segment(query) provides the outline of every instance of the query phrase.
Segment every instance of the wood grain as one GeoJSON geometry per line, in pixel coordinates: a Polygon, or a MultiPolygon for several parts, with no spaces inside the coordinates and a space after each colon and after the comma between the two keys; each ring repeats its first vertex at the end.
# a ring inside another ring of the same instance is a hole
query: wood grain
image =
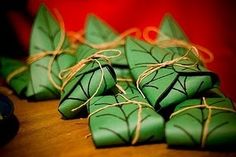
{"type": "Polygon", "coordinates": [[[92,141],[91,137],[85,139],[85,136],[89,134],[89,130],[86,119],[67,120],[63,120],[57,110],[58,104],[58,100],[35,102],[29,102],[20,99],[14,95],[10,95],[9,98],[15,103],[15,114],[19,121],[20,127],[17,134],[10,142],[0,149],[0,156],[3,157],[38,157],[36,156],[45,157],[43,156],[49,157],[53,156],[62,157],[78,156],[83,157],[97,157],[101,156],[112,157],[118,156],[120,157],[124,156],[135,157],[156,157],[160,156],[163,157],[167,156],[176,157],[180,156],[203,157],[210,157],[236,156],[236,152],[219,152],[173,149],[167,148],[167,144],[152,144],[136,146],[105,148],[96,149],[92,141]]]}

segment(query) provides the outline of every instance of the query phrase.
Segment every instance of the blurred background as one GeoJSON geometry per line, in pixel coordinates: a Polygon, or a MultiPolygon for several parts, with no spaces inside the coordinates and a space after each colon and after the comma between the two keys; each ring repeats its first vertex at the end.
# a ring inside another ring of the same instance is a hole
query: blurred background
{"type": "Polygon", "coordinates": [[[22,58],[27,56],[32,23],[40,3],[46,4],[51,11],[55,8],[59,10],[63,17],[65,25],[67,31],[77,31],[83,28],[88,13],[93,13],[104,20],[120,33],[131,27],[138,27],[143,30],[146,26],[159,26],[161,19],[166,13],[170,13],[178,22],[192,42],[206,47],[212,51],[216,59],[212,63],[208,63],[207,67],[219,75],[221,82],[221,88],[225,95],[230,97],[236,102],[236,85],[235,81],[236,73],[236,19],[236,2],[229,0],[155,0],[120,0],[116,1],[112,0],[1,0],[0,11],[0,18],[1,22],[0,27],[0,36],[1,56],[8,56],[16,58],[22,58]]]}

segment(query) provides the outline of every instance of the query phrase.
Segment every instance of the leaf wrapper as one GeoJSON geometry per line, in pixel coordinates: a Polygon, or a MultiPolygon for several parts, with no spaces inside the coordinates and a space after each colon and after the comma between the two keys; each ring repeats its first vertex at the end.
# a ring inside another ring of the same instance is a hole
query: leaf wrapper
{"type": "Polygon", "coordinates": [[[117,78],[132,78],[132,76],[130,72],[130,69],[125,67],[126,68],[116,67],[113,66],[113,68],[116,74],[117,78]]]}
{"type": "MultiPolygon", "coordinates": [[[[59,112],[67,119],[76,117],[81,116],[83,109],[86,109],[86,105],[84,106],[80,106],[82,105],[90,98],[95,94],[97,96],[102,94],[111,88],[116,84],[116,76],[114,71],[112,67],[108,64],[106,60],[99,58],[100,59],[96,59],[101,63],[102,69],[99,66],[95,61],[92,61],[88,63],[79,71],[76,74],[66,85],[61,95],[61,99],[59,107],[59,112]],[[103,70],[103,78],[102,83],[99,89],[96,94],[96,91],[102,78],[102,72],[103,70]],[[81,107],[81,108],[75,111],[71,111],[74,109],[79,107],[81,107]]],[[[82,60],[83,59],[98,51],[95,49],[93,49],[85,45],[84,45],[79,48],[78,53],[78,61],[82,60]]]]}
{"type": "Polygon", "coordinates": [[[178,39],[186,41],[190,41],[189,40],[186,35],[182,29],[172,16],[170,14],[166,14],[168,15],[165,15],[161,22],[160,27],[160,31],[166,36],[159,35],[157,38],[158,41],[166,40],[171,39],[178,39]]]}
{"type": "MultiPolygon", "coordinates": [[[[8,83],[11,88],[15,91],[17,95],[21,97],[25,97],[25,93],[29,80],[29,70],[26,70],[18,74],[13,77],[12,78],[8,83]]],[[[1,57],[0,59],[0,63],[2,68],[0,70],[0,74],[4,79],[8,79],[7,78],[11,73],[20,68],[28,66],[23,63],[17,60],[9,58],[1,57]]]]}
{"type": "MultiPolygon", "coordinates": [[[[90,128],[93,140],[96,146],[96,147],[100,147],[122,145],[130,145],[132,140],[133,140],[137,124],[138,110],[138,105],[133,103],[129,104],[125,104],[111,107],[104,109],[99,112],[97,112],[90,116],[89,123],[90,128]]],[[[137,143],[141,143],[158,142],[162,141],[164,137],[164,119],[152,109],[143,105],[141,115],[142,118],[141,123],[140,135],[138,139],[137,143]]],[[[119,95],[115,96],[102,96],[93,98],[89,106],[89,110],[90,114],[105,106],[111,105],[115,103],[126,102],[126,100],[122,96],[119,95]]],[[[139,96],[130,94],[124,96],[131,100],[135,100],[141,102],[146,102],[146,100],[139,96]]]]}
{"type": "MultiPolygon", "coordinates": [[[[46,53],[50,51],[52,52],[56,50],[61,38],[62,29],[57,22],[44,5],[41,5],[37,14],[33,27],[31,36],[30,47],[30,56],[36,55],[40,53],[46,53]]],[[[52,59],[53,55],[47,55],[34,62],[30,65],[30,69],[29,83],[27,89],[26,94],[29,99],[38,100],[43,100],[47,99],[60,98],[60,92],[52,83],[49,79],[48,72],[49,67],[49,63],[52,59]]],[[[57,55],[53,61],[50,74],[55,83],[60,86],[62,82],[58,76],[61,70],[68,68],[76,63],[76,58],[72,55],[62,52],[61,54],[57,55]]],[[[69,49],[69,45],[67,37],[65,37],[64,41],[60,50],[65,51],[63,50],[69,49]]]]}
{"type": "MultiPolygon", "coordinates": [[[[185,147],[200,148],[198,147],[215,149],[217,148],[226,149],[235,146],[236,134],[236,122],[235,120],[236,116],[235,112],[220,110],[212,109],[211,117],[208,126],[208,130],[206,133],[206,138],[204,146],[202,146],[204,125],[206,123],[207,117],[209,113],[209,109],[205,108],[193,108],[179,113],[174,116],[167,122],[166,127],[166,140],[168,145],[171,146],[185,147]]],[[[206,101],[209,106],[213,106],[227,108],[234,110],[234,106],[232,102],[229,98],[206,98],[206,101]]],[[[186,107],[203,104],[202,99],[189,99],[176,106],[175,111],[177,111],[186,107]]]]}
{"type": "MultiPolygon", "coordinates": [[[[108,42],[110,42],[117,38],[119,35],[119,34],[104,22],[100,19],[94,15],[89,15],[86,25],[85,34],[86,39],[89,43],[96,44],[102,44],[108,42]]],[[[127,66],[128,68],[128,65],[126,57],[124,53],[124,46],[122,45],[118,45],[118,46],[114,48],[119,49],[122,53],[119,57],[113,58],[111,60],[112,65],[117,66],[127,66]]]]}
{"type": "MultiPolygon", "coordinates": [[[[181,40],[187,42],[189,42],[189,40],[183,30],[180,26],[171,15],[165,15],[160,25],[160,30],[164,35],[164,36],[160,34],[157,38],[157,42],[163,41],[166,40],[176,39],[181,40]]],[[[179,47],[172,47],[171,50],[172,51],[177,54],[181,56],[185,54],[186,53],[186,49],[179,47]]],[[[187,56],[194,61],[196,61],[196,60],[202,65],[203,65],[202,61],[197,56],[192,53],[189,53],[187,56]]]]}
{"type": "MultiPolygon", "coordinates": [[[[154,106],[156,110],[159,110],[175,104],[177,104],[198,94],[205,91],[210,89],[218,83],[218,79],[217,75],[209,71],[205,68],[198,64],[194,65],[195,62],[189,59],[190,60],[182,60],[178,61],[178,64],[187,65],[193,65],[189,67],[182,67],[175,64],[168,65],[157,70],[153,72],[145,78],[141,82],[139,86],[143,93],[146,97],[152,106],[154,106]]],[[[161,63],[172,60],[181,56],[168,49],[161,48],[133,38],[128,38],[126,44],[126,54],[133,78],[137,80],[140,75],[146,70],[148,69],[148,64],[152,64],[161,63]]]]}

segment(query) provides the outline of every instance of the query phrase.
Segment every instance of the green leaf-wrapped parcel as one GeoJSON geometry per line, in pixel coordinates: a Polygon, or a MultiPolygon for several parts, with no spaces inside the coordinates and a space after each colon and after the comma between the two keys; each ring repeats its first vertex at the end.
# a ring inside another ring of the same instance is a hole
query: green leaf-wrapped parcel
{"type": "MultiPolygon", "coordinates": [[[[100,67],[96,61],[92,61],[87,63],[86,64],[82,69],[78,71],[74,77],[67,83],[62,93],[61,94],[61,98],[59,107],[59,111],[64,117],[68,119],[71,118],[75,118],[79,116],[84,115],[81,111],[85,111],[82,109],[86,109],[86,104],[84,104],[84,103],[95,94],[96,96],[100,95],[108,90],[113,87],[116,83],[116,77],[115,73],[113,69],[104,58],[98,58],[97,61],[101,64],[102,68],[102,70],[100,67]],[[104,72],[102,83],[100,87],[101,88],[99,88],[99,84],[102,78],[102,71],[104,72]],[[73,111],[72,110],[79,107],[82,107],[78,109],[77,110],[73,111]],[[96,92],[96,91],[98,88],[100,89],[96,92]]],[[[81,45],[77,52],[77,54],[78,62],[97,52],[98,50],[89,47],[85,45],[81,45]]]]}
{"type": "MultiPolygon", "coordinates": [[[[175,39],[183,41],[188,43],[189,41],[189,40],[183,30],[173,17],[169,14],[165,15],[161,22],[160,27],[161,35],[160,33],[157,37],[157,42],[161,42],[162,41],[175,39]],[[162,35],[163,34],[165,35],[162,35]]],[[[186,51],[184,48],[178,47],[173,47],[169,49],[175,53],[179,55],[183,55],[187,52],[186,51]]],[[[199,57],[198,57],[194,54],[189,52],[188,57],[194,61],[196,60],[202,65],[203,65],[202,62],[199,57]]]]}
{"type": "MultiPolygon", "coordinates": [[[[116,103],[127,102],[121,95],[110,96],[104,96],[94,97],[91,101],[88,107],[89,112],[91,115],[89,119],[89,124],[92,137],[96,147],[100,147],[120,145],[130,145],[134,138],[137,124],[138,110],[139,108],[137,104],[131,103],[126,104],[122,104],[115,106],[105,108],[96,113],[100,109],[106,106],[112,105],[116,103]]],[[[141,127],[139,132],[140,134],[137,143],[161,142],[164,138],[164,119],[151,108],[144,105],[142,105],[141,120],[141,127]]],[[[147,101],[141,97],[133,94],[122,95],[130,100],[134,100],[139,102],[143,102],[147,103],[147,101]]]]}
{"type": "MultiPolygon", "coordinates": [[[[61,39],[62,41],[61,34],[64,32],[60,26],[44,5],[41,5],[37,14],[32,30],[31,38],[30,43],[30,57],[37,55],[40,53],[56,52],[55,51],[61,39]]],[[[30,74],[29,79],[29,83],[27,87],[26,95],[29,99],[40,100],[51,99],[60,97],[60,92],[52,83],[49,79],[48,69],[50,68],[49,62],[52,60],[53,56],[51,55],[47,55],[30,64],[29,68],[30,74]]],[[[50,74],[57,85],[58,83],[59,87],[62,83],[58,76],[61,70],[68,68],[76,63],[76,59],[74,56],[63,52],[66,50],[69,48],[69,44],[66,36],[60,50],[64,51],[56,56],[51,67],[51,71],[50,74]]]]}
{"type": "MultiPolygon", "coordinates": [[[[201,65],[197,64],[190,59],[182,59],[175,63],[168,65],[164,66],[148,75],[142,80],[139,86],[143,93],[150,103],[157,110],[159,110],[167,107],[181,102],[192,97],[212,88],[218,83],[218,77],[213,73],[209,71],[201,65]],[[178,66],[181,64],[182,66],[178,66]]],[[[126,44],[126,54],[133,78],[137,80],[142,73],[149,68],[148,65],[152,64],[163,63],[181,57],[177,54],[173,52],[170,48],[166,49],[153,45],[147,43],[139,40],[138,39],[128,38],[126,44]]]]}
{"type": "Polygon", "coordinates": [[[25,91],[26,91],[29,80],[29,71],[27,68],[27,65],[17,60],[9,58],[4,57],[0,57],[0,76],[1,76],[5,79],[7,79],[11,73],[12,73],[17,70],[23,67],[25,67],[26,69],[24,70],[20,73],[12,77],[12,79],[10,79],[8,83],[11,88],[15,91],[17,95],[21,97],[25,97],[25,91]]]}
{"type": "MultiPolygon", "coordinates": [[[[89,43],[96,44],[101,44],[115,40],[119,35],[118,33],[107,24],[100,19],[94,15],[90,14],[88,17],[85,28],[85,35],[86,39],[89,43]]],[[[124,67],[124,66],[128,68],[128,65],[126,57],[124,51],[124,47],[123,45],[119,45],[116,47],[115,48],[120,50],[122,53],[119,57],[113,58],[111,60],[112,65],[115,66],[120,66],[124,67]]]]}
{"type": "MultiPolygon", "coordinates": [[[[198,147],[215,149],[217,148],[226,149],[235,147],[236,135],[236,113],[234,112],[222,110],[212,109],[212,114],[211,112],[210,120],[208,125],[208,129],[205,133],[206,137],[204,146],[202,143],[204,139],[203,138],[204,126],[206,122],[209,113],[209,109],[205,108],[192,108],[179,113],[172,117],[166,124],[166,141],[169,146],[185,147],[200,148],[198,147]]],[[[213,106],[226,108],[234,110],[234,106],[232,101],[228,98],[206,98],[206,102],[209,106],[213,106]]],[[[175,108],[175,112],[190,106],[204,104],[202,99],[190,99],[181,103],[175,108]]]]}

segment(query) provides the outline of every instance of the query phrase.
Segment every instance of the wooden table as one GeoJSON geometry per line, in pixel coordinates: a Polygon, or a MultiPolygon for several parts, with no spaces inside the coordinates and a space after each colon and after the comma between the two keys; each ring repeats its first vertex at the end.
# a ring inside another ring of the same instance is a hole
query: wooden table
{"type": "Polygon", "coordinates": [[[3,157],[7,156],[10,157],[26,157],[31,156],[35,157],[39,156],[41,157],[62,156],[71,157],[69,156],[84,157],[96,157],[100,156],[113,157],[117,156],[122,157],[128,156],[131,157],[155,157],[159,156],[163,157],[168,156],[175,157],[179,156],[198,157],[198,156],[205,157],[212,156],[210,157],[236,156],[236,152],[220,152],[185,150],[168,149],[166,144],[152,144],[136,146],[132,146],[108,148],[96,149],[90,137],[88,138],[84,138],[89,134],[89,130],[86,119],[63,120],[57,110],[58,104],[58,100],[35,102],[28,102],[25,100],[21,100],[13,94],[8,97],[15,103],[15,114],[19,121],[20,127],[17,134],[10,142],[0,149],[0,156],[3,157]]]}

